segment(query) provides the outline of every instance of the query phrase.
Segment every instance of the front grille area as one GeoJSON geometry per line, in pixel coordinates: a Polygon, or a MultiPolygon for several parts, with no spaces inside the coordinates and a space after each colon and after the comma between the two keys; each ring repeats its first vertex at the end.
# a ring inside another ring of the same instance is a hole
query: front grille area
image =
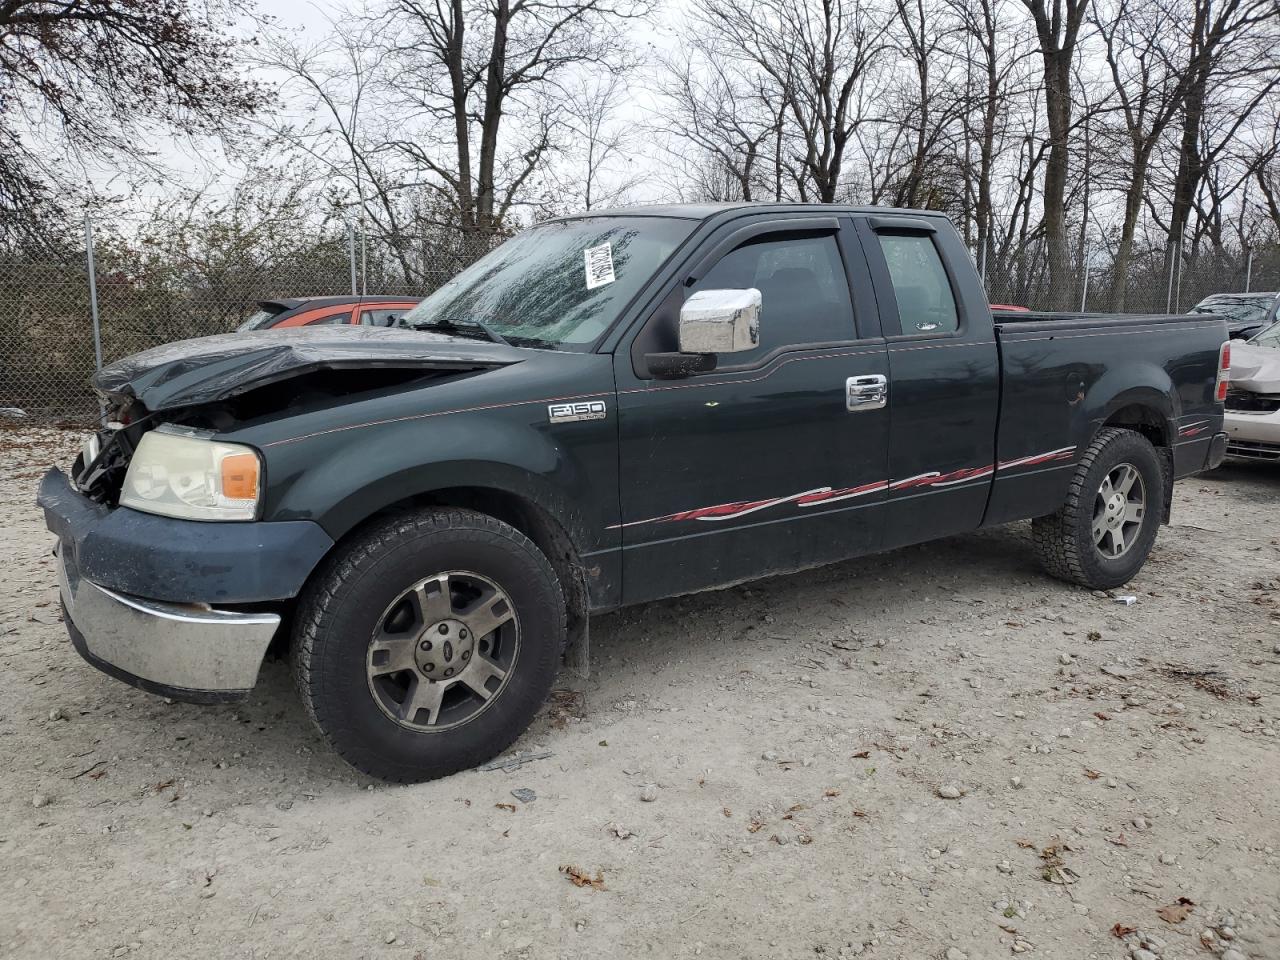
{"type": "Polygon", "coordinates": [[[1228,456],[1245,459],[1275,462],[1280,462],[1280,444],[1268,443],[1254,441],[1233,439],[1228,441],[1227,452],[1228,456]]]}
{"type": "Polygon", "coordinates": [[[1233,388],[1229,388],[1226,396],[1225,405],[1227,409],[1248,412],[1267,413],[1280,411],[1280,396],[1274,395],[1266,395],[1233,388]]]}

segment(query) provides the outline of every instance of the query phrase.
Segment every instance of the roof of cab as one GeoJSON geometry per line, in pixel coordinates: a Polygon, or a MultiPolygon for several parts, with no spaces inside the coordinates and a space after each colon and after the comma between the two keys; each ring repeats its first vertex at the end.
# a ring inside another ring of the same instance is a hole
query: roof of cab
{"type": "Polygon", "coordinates": [[[878,206],[863,206],[847,204],[802,203],[754,201],[741,202],[638,205],[591,210],[555,217],[552,221],[565,221],[601,217],[644,216],[704,220],[716,215],[731,212],[838,214],[868,214],[909,215],[915,217],[944,217],[943,212],[878,206]]]}

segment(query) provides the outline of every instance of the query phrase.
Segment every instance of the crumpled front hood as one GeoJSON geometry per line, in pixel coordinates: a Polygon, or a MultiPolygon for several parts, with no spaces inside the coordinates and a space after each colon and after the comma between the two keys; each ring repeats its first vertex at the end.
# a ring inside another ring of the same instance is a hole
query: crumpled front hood
{"type": "Polygon", "coordinates": [[[139,399],[151,412],[222,400],[273,383],[320,370],[355,369],[424,370],[477,370],[509,365],[525,359],[524,350],[435,332],[365,327],[326,326],[236,333],[179,341],[138,353],[103,368],[94,380],[99,391],[118,400],[139,399]]]}
{"type": "Polygon", "coordinates": [[[1280,350],[1246,343],[1231,343],[1230,382],[1232,387],[1258,393],[1269,394],[1280,394],[1280,350]]]}

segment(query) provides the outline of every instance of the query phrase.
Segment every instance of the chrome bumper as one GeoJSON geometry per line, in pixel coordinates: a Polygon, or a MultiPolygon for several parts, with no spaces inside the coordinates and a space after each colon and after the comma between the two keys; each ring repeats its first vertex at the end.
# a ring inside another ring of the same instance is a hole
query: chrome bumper
{"type": "Polygon", "coordinates": [[[153,693],[191,702],[225,702],[243,698],[254,686],[263,657],[282,619],[275,613],[242,613],[147,600],[112,591],[79,576],[73,560],[58,548],[60,590],[68,629],[76,649],[91,665],[116,678],[153,693]]]}

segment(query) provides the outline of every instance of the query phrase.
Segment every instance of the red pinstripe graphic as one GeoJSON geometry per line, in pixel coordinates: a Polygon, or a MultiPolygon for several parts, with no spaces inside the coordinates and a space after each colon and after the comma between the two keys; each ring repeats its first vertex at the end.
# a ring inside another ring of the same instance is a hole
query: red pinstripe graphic
{"type": "Polygon", "coordinates": [[[1199,421],[1180,427],[1178,437],[1193,437],[1203,432],[1208,428],[1210,421],[1209,420],[1199,421]]]}
{"type": "MultiPolygon", "coordinates": [[[[950,487],[994,475],[998,467],[994,465],[964,468],[946,473],[934,471],[899,480],[872,482],[849,488],[822,487],[781,497],[751,501],[740,501],[697,508],[657,517],[612,525],[606,529],[620,529],[649,524],[694,520],[716,522],[735,518],[788,503],[804,507],[850,499],[881,491],[893,492],[924,487],[950,487]]],[[[998,469],[1006,470],[1072,458],[1075,447],[1071,446],[1044,453],[999,463],[998,469]]]]}
{"type": "Polygon", "coordinates": [[[1076,446],[1069,446],[1052,451],[1021,458],[1000,462],[997,467],[1002,470],[1011,468],[1035,465],[1060,460],[1070,460],[1073,456],[1076,446]]]}

